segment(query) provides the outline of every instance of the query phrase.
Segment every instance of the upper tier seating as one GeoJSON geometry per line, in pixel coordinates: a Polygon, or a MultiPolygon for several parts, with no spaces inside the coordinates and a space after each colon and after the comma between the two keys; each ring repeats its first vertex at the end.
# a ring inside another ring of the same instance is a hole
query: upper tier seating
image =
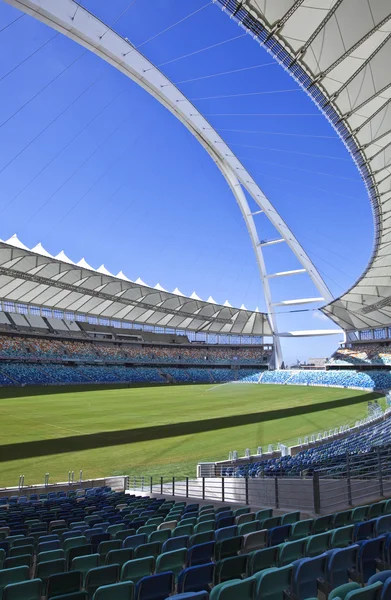
{"type": "Polygon", "coordinates": [[[341,348],[337,350],[329,360],[329,364],[342,365],[391,365],[391,346],[378,344],[372,343],[374,344],[356,344],[350,348],[341,348]]]}

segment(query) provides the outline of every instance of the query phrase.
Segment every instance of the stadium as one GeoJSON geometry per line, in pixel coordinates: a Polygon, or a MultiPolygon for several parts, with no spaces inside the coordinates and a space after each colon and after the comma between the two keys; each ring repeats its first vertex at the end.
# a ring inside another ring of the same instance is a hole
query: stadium
{"type": "Polygon", "coordinates": [[[225,0],[155,3],[58,0],[3,0],[0,9],[0,191],[0,398],[0,600],[267,600],[324,600],[389,600],[391,596],[391,410],[390,89],[391,5],[385,0],[225,0]],[[165,286],[126,276],[130,269],[145,269],[147,281],[157,275],[165,286]],[[229,293],[235,301],[213,300],[229,293]]]}

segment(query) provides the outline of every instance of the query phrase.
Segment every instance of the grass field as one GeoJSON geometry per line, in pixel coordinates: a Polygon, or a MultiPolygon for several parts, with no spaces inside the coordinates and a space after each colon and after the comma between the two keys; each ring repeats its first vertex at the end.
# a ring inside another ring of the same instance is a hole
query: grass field
{"type": "Polygon", "coordinates": [[[247,446],[254,452],[257,446],[279,441],[283,442],[343,424],[366,415],[367,402],[373,395],[352,390],[316,387],[232,384],[219,386],[206,385],[83,390],[29,395],[29,391],[18,390],[17,397],[4,397],[8,393],[3,389],[0,401],[0,487],[17,484],[19,474],[25,474],[25,484],[43,482],[45,472],[50,472],[50,481],[66,481],[70,469],[77,474],[81,468],[85,478],[123,474],[177,476],[194,476],[197,462],[226,459],[230,450],[238,450],[241,455],[247,446]]]}

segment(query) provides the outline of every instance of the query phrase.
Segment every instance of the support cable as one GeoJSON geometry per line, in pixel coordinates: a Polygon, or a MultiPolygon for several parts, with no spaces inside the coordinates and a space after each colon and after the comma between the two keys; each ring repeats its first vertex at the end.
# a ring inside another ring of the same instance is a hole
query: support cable
{"type": "Polygon", "coordinates": [[[20,15],[15,19],[6,25],[1,29],[0,28],[0,33],[1,33],[7,29],[7,28],[11,26],[16,22],[25,16],[25,13],[23,13],[20,15]]]}
{"type": "Polygon", "coordinates": [[[99,76],[86,88],[68,105],[58,114],[32,139],[12,158],[0,169],[0,174],[4,172],[18,157],[22,155],[24,151],[30,147],[42,134],[50,128],[53,123],[54,123],[78,101],[86,92],[90,90],[93,86],[105,73],[109,71],[110,66],[106,66],[101,72],[99,76]]]}
{"type": "MultiPolygon", "coordinates": [[[[258,134],[265,135],[276,135],[292,137],[300,137],[320,139],[328,139],[339,140],[338,136],[322,135],[311,134],[299,133],[277,132],[264,131],[258,130],[248,130],[234,129],[220,128],[216,128],[216,131],[230,132],[241,133],[258,134]]],[[[277,91],[272,93],[278,93],[277,91]]]]}
{"type": "Polygon", "coordinates": [[[167,32],[172,29],[176,26],[182,23],[194,15],[200,12],[214,3],[211,1],[206,4],[175,23],[168,27],[163,30],[157,34],[151,37],[140,44],[136,46],[137,49],[154,40],[161,35],[167,32]]]}
{"type": "Polygon", "coordinates": [[[23,224],[23,226],[27,225],[43,208],[47,206],[47,205],[53,197],[57,195],[63,188],[82,168],[106,143],[116,132],[120,130],[133,115],[136,110],[136,108],[129,113],[120,122],[99,144],[92,153],[89,154],[82,162],[66,179],[47,199],[23,224]]]}
{"type": "Polygon", "coordinates": [[[302,92],[301,88],[291,88],[293,89],[274,90],[266,91],[252,92],[235,94],[219,95],[215,96],[197,97],[189,98],[190,101],[200,100],[225,99],[226,98],[247,97],[263,95],[269,95],[283,93],[289,93],[302,92]]]}
{"type": "Polygon", "coordinates": [[[178,61],[201,53],[228,43],[244,37],[248,34],[244,33],[239,35],[217,43],[211,45],[193,52],[186,54],[157,65],[158,68],[162,67],[166,65],[171,64],[178,61]]]}
{"type": "MultiPolygon", "coordinates": [[[[13,202],[48,168],[61,154],[65,150],[94,122],[125,90],[127,86],[124,86],[111,100],[102,107],[96,115],[85,124],[81,130],[80,130],[45,164],[26,185],[9,200],[0,210],[0,214],[13,202]]],[[[101,78],[108,69],[106,69],[73,101],[76,101],[92,88],[95,83],[101,78]]]]}
{"type": "Polygon", "coordinates": [[[252,117],[256,116],[269,117],[317,117],[319,116],[324,117],[319,113],[203,113],[203,116],[208,117],[233,117],[241,116],[241,117],[245,116],[252,117]]]}
{"type": "Polygon", "coordinates": [[[103,38],[109,30],[112,30],[114,26],[126,13],[135,3],[138,0],[132,0],[125,10],[124,9],[121,13],[112,24],[111,26],[107,28],[107,29],[99,38],[99,39],[103,39],[103,38]]]}
{"type": "Polygon", "coordinates": [[[249,157],[237,156],[242,160],[248,160],[267,165],[276,166],[280,168],[284,168],[291,169],[297,171],[302,171],[308,173],[325,176],[333,178],[341,179],[351,181],[357,183],[361,183],[361,178],[356,178],[339,175],[333,173],[329,173],[320,171],[316,171],[312,169],[308,169],[300,167],[290,165],[286,165],[279,163],[269,161],[265,161],[249,157]]]}
{"type": "Polygon", "coordinates": [[[0,124],[0,129],[21,111],[31,102],[35,99],[55,81],[64,74],[67,70],[73,66],[83,57],[90,51],[86,50],[81,54],[73,61],[66,67],[61,71],[42,88],[21,106],[12,114],[0,124]]]}
{"type": "Polygon", "coordinates": [[[212,78],[230,74],[241,72],[249,70],[261,68],[279,64],[275,61],[271,62],[265,63],[258,65],[251,66],[238,69],[235,69],[228,71],[221,72],[194,78],[182,80],[173,83],[176,85],[193,82],[212,78]]]}
{"type": "Polygon", "coordinates": [[[231,142],[229,146],[235,146],[239,147],[256,149],[260,150],[280,152],[285,153],[298,155],[305,156],[309,156],[319,158],[335,160],[340,160],[345,161],[351,163],[351,159],[349,158],[327,155],[318,154],[307,152],[303,152],[285,149],[281,149],[267,146],[261,146],[242,144],[231,142]]]}
{"type": "Polygon", "coordinates": [[[53,40],[60,35],[57,31],[52,37],[47,40],[31,53],[24,59],[9,71],[1,77],[0,78],[0,82],[7,78],[7,77],[15,71],[22,65],[27,62],[30,58],[36,54],[43,48],[53,40]]]}

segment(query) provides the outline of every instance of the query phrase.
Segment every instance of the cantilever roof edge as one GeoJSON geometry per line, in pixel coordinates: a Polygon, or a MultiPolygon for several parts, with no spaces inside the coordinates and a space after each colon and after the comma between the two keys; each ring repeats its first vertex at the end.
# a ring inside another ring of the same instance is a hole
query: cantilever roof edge
{"type": "Polygon", "coordinates": [[[212,303],[145,285],[112,275],[104,269],[95,270],[84,261],[77,264],[40,252],[27,249],[17,238],[11,238],[5,242],[0,242],[0,299],[8,301],[29,304],[65,311],[78,312],[97,317],[126,320],[137,323],[212,333],[243,335],[271,336],[271,328],[266,314],[212,303]]]}
{"type": "Polygon", "coordinates": [[[341,296],[323,308],[323,312],[344,329],[359,329],[382,326],[391,321],[391,279],[391,152],[391,72],[389,68],[389,58],[391,51],[391,5],[389,0],[318,0],[312,3],[299,0],[285,0],[281,3],[264,0],[216,0],[218,4],[258,41],[293,77],[312,99],[332,125],[349,151],[364,181],[372,205],[375,234],[372,255],[366,268],[358,280],[341,296]]]}

